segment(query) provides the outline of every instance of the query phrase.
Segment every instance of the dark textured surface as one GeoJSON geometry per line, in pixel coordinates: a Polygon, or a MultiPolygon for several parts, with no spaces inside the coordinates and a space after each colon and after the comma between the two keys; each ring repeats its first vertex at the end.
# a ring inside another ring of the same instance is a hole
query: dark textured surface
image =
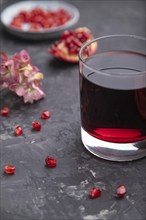
{"type": "MultiPolygon", "coordinates": [[[[1,106],[9,106],[11,110],[10,118],[0,118],[1,126],[1,140],[0,145],[1,161],[1,165],[0,176],[1,174],[0,212],[1,220],[142,220],[146,219],[145,205],[146,201],[146,158],[134,162],[122,163],[109,162],[95,157],[86,151],[80,140],[80,121],[79,106],[78,65],[73,65],[54,59],[47,53],[47,49],[54,40],[38,41],[40,42],[27,41],[16,38],[1,30],[0,35],[1,50],[9,54],[17,53],[22,49],[26,49],[30,54],[34,64],[38,66],[45,76],[43,83],[43,88],[46,94],[46,98],[33,104],[24,104],[20,98],[9,92],[1,92],[0,97],[1,106]],[[118,200],[113,196],[114,190],[118,184],[124,184],[128,192],[124,199],[118,200]],[[102,191],[102,196],[98,199],[94,200],[90,200],[87,195],[89,189],[95,185],[101,187],[102,191]],[[47,155],[55,156],[58,160],[58,166],[53,169],[47,169],[44,165],[44,161],[47,155]],[[10,163],[14,164],[17,170],[15,175],[8,176],[3,173],[3,166],[10,163]],[[38,120],[42,122],[43,127],[40,132],[32,132],[31,127],[31,121],[38,120]],[[13,137],[13,128],[17,125],[23,125],[25,136],[13,137]],[[45,109],[49,109],[52,113],[52,118],[43,122],[40,118],[40,112],[45,109]]],[[[72,0],[71,3],[79,8],[81,15],[80,20],[76,26],[86,26],[91,29],[95,37],[111,34],[123,33],[141,35],[145,36],[145,1],[138,0],[122,1],[118,0],[86,1],[72,0]]],[[[1,9],[14,1],[1,0],[1,9]]]]}

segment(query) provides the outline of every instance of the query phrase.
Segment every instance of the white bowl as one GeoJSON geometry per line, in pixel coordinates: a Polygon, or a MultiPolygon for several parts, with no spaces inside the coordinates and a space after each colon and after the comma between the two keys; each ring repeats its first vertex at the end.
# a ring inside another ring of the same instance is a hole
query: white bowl
{"type": "Polygon", "coordinates": [[[3,26],[8,32],[20,37],[27,39],[44,39],[56,37],[60,35],[61,33],[67,29],[71,28],[72,26],[76,24],[79,19],[80,15],[79,10],[74,6],[68,3],[61,1],[45,1],[41,0],[43,1],[26,1],[18,2],[9,6],[2,11],[1,16],[1,22],[3,26]],[[30,31],[23,29],[13,28],[15,27],[10,26],[10,23],[14,17],[18,15],[18,13],[22,10],[31,10],[36,7],[39,7],[44,9],[55,10],[62,8],[66,10],[71,14],[72,18],[63,25],[60,26],[47,29],[44,29],[40,31],[30,31]]]}

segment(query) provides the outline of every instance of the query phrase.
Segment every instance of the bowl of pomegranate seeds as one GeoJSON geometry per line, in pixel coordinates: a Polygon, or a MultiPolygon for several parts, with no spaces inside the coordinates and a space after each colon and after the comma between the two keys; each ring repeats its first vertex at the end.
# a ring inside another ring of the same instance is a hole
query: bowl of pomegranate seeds
{"type": "Polygon", "coordinates": [[[23,38],[28,39],[40,39],[56,37],[60,35],[63,31],[75,25],[79,19],[80,14],[78,9],[74,6],[68,3],[61,1],[21,1],[23,2],[18,2],[9,6],[2,11],[1,16],[1,22],[4,28],[9,32],[23,38]]]}

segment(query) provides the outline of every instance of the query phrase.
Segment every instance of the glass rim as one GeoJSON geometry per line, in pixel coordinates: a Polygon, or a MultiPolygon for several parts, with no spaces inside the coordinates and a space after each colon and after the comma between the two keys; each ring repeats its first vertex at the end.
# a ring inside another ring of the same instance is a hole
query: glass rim
{"type": "MultiPolygon", "coordinates": [[[[117,37],[129,37],[134,39],[134,38],[138,40],[142,40],[146,42],[146,38],[142,36],[135,35],[125,34],[115,34],[113,35],[106,35],[99,37],[93,39],[89,41],[84,44],[83,45],[80,49],[78,54],[79,60],[79,61],[83,63],[85,67],[92,71],[100,74],[109,75],[109,73],[105,73],[105,72],[99,70],[95,70],[95,69],[91,67],[87,64],[86,63],[83,59],[82,56],[82,52],[86,47],[95,42],[99,40],[110,38],[117,37]]],[[[146,74],[146,71],[145,70],[137,73],[133,73],[135,74],[133,75],[146,74]]],[[[123,73],[123,77],[125,75],[126,77],[128,73],[123,73]]],[[[118,76],[119,74],[114,73],[114,75],[118,76]]]]}

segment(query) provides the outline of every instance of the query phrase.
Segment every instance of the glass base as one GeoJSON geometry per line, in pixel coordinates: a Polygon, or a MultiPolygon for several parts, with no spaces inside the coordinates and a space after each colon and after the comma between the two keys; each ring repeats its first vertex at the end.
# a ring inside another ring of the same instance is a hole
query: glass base
{"type": "Polygon", "coordinates": [[[144,140],[132,143],[116,143],[108,142],[101,140],[98,139],[90,135],[81,127],[81,138],[84,145],[87,150],[96,156],[97,156],[104,159],[114,161],[130,161],[139,159],[146,156],[146,139],[144,140]]]}

